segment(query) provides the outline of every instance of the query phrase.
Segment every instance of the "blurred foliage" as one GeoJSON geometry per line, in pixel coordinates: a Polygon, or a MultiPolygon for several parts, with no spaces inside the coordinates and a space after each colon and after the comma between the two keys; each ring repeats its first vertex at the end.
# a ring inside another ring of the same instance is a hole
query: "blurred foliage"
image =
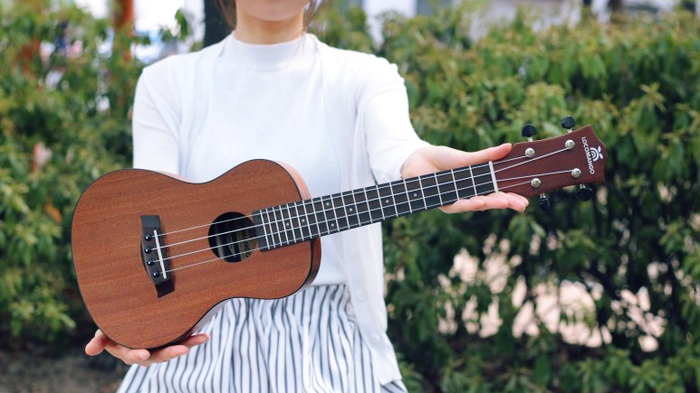
{"type": "Polygon", "coordinates": [[[124,36],[124,42],[133,40],[124,32],[113,32],[108,21],[95,19],[75,7],[51,8],[47,2],[18,2],[13,5],[0,5],[0,149],[0,302],[0,336],[5,343],[21,338],[42,342],[65,342],[66,334],[76,328],[76,321],[87,322],[75,282],[70,253],[70,226],[73,208],[83,188],[101,173],[128,165],[131,154],[131,144],[129,114],[136,79],[141,67],[126,51],[111,53],[108,43],[116,36],[124,36]]]}
{"type": "MultiPolygon", "coordinates": [[[[412,392],[699,392],[700,362],[698,283],[700,276],[698,163],[700,159],[700,21],[687,12],[652,18],[619,19],[609,26],[584,19],[576,27],[561,26],[533,32],[531,19],[522,12],[509,26],[492,30],[478,40],[470,38],[471,20],[467,9],[451,9],[409,19],[387,14],[383,42],[377,44],[369,37],[365,13],[354,7],[341,16],[331,8],[312,25],[318,37],[332,45],[375,53],[397,64],[406,81],[415,129],[428,141],[471,151],[518,139],[524,123],[537,124],[540,138],[562,134],[558,119],[571,113],[581,125],[590,123],[608,147],[607,184],[595,187],[594,200],[579,204],[569,189],[551,193],[552,211],[542,212],[534,204],[524,213],[501,211],[453,215],[431,212],[395,219],[384,226],[391,336],[399,354],[404,381],[412,392]],[[554,328],[539,316],[543,287],[555,295],[572,283],[588,292],[593,304],[583,310],[560,302],[559,321],[554,328]],[[559,329],[581,325],[604,342],[595,348],[565,340],[559,329]],[[517,319],[529,307],[537,334],[514,334],[517,319]],[[455,268],[457,255],[467,254],[476,262],[474,275],[455,268]],[[658,342],[657,350],[643,351],[639,340],[652,337],[658,342]],[[484,334],[490,312],[498,315],[494,333],[484,334]],[[494,261],[503,261],[497,280],[487,274],[494,261]],[[649,299],[646,306],[628,299],[643,294],[649,299]],[[661,326],[652,330],[649,320],[661,326]]],[[[41,13],[20,2],[0,10],[0,218],[0,338],[25,338],[37,344],[84,336],[74,326],[89,326],[77,291],[70,258],[70,224],[72,209],[82,189],[99,174],[128,165],[131,157],[129,116],[133,89],[142,65],[123,51],[107,49],[117,33],[124,41],[135,40],[70,6],[41,13]]]]}
{"type": "MultiPolygon", "coordinates": [[[[570,113],[582,124],[591,124],[608,149],[607,184],[595,188],[595,199],[581,204],[569,189],[550,194],[553,210],[544,213],[533,204],[525,213],[498,211],[456,215],[428,212],[385,223],[385,248],[388,284],[391,338],[400,353],[408,386],[415,392],[694,392],[700,391],[700,315],[698,285],[700,278],[700,182],[700,21],[687,11],[658,17],[620,17],[610,26],[585,19],[575,27],[563,26],[533,31],[534,19],[522,10],[509,26],[492,30],[478,40],[471,39],[470,9],[451,9],[409,19],[387,14],[383,29],[385,39],[370,50],[398,65],[406,81],[415,129],[427,141],[471,151],[506,142],[518,142],[522,125],[533,122],[538,128],[538,139],[563,134],[558,120],[570,113]],[[561,289],[574,285],[589,293],[592,305],[582,309],[559,303],[558,323],[550,324],[541,317],[548,310],[537,310],[545,287],[558,301],[561,289]],[[593,348],[563,338],[559,328],[573,327],[603,338],[603,344],[593,348]],[[526,309],[535,310],[531,322],[538,335],[515,335],[516,318],[526,309]],[[462,252],[474,259],[476,273],[469,275],[455,267],[454,256],[462,252]],[[639,341],[651,337],[659,343],[654,351],[643,351],[639,341]],[[495,333],[479,336],[493,318],[489,313],[497,313],[495,333]],[[488,278],[495,260],[502,260],[498,278],[488,278]]],[[[343,23],[336,19],[318,33],[328,44],[366,51],[369,44],[363,14],[355,9],[343,23]]]]}

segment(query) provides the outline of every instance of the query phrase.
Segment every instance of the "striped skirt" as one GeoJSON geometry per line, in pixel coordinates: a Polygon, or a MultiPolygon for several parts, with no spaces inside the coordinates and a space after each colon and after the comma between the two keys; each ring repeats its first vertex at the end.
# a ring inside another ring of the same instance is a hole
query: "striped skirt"
{"type": "Polygon", "coordinates": [[[325,286],[313,286],[286,298],[274,300],[238,299],[229,300],[202,330],[210,335],[211,339],[203,345],[192,348],[188,355],[177,358],[169,362],[143,367],[136,365],[130,368],[117,393],[148,392],[218,393],[241,392],[347,392],[406,393],[406,388],[400,380],[381,386],[374,371],[369,349],[354,319],[349,293],[344,285],[325,286]]]}

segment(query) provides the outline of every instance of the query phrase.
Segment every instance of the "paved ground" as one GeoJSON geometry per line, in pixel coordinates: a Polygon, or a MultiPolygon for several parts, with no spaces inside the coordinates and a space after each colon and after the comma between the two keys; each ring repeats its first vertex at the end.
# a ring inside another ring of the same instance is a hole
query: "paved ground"
{"type": "Polygon", "coordinates": [[[38,350],[21,353],[0,349],[0,393],[110,393],[116,390],[126,368],[106,357],[90,358],[83,353],[81,347],[70,350],[62,356],[54,356],[43,351],[38,350]]]}

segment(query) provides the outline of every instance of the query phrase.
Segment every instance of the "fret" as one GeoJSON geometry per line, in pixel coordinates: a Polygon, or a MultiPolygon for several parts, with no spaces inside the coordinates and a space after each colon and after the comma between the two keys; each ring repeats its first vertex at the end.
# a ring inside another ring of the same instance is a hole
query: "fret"
{"type": "Polygon", "coordinates": [[[441,199],[442,206],[444,206],[456,202],[458,199],[457,191],[455,186],[453,170],[441,172],[436,174],[436,178],[438,183],[438,188],[441,199]]]}
{"type": "Polygon", "coordinates": [[[342,194],[335,194],[331,196],[331,198],[335,216],[338,227],[337,225],[336,231],[340,231],[349,228],[346,207],[342,198],[342,194]]]}
{"type": "Polygon", "coordinates": [[[369,200],[367,194],[367,190],[368,189],[364,188],[353,194],[357,202],[358,218],[361,226],[372,222],[371,212],[371,208],[369,204],[369,200]]]}
{"type": "Polygon", "coordinates": [[[287,244],[291,244],[296,243],[296,238],[297,240],[296,234],[294,231],[294,227],[292,224],[292,216],[290,215],[288,203],[282,207],[283,221],[283,226],[287,239],[287,244]]]}
{"type": "Polygon", "coordinates": [[[271,209],[267,209],[266,212],[266,219],[268,228],[269,238],[269,244],[273,247],[277,247],[277,245],[275,241],[275,237],[274,222],[271,213],[271,209]]]}
{"type": "Polygon", "coordinates": [[[383,217],[384,219],[394,217],[398,215],[396,210],[394,198],[390,184],[385,184],[378,187],[379,191],[380,205],[381,203],[383,217]]]}
{"type": "Polygon", "coordinates": [[[331,195],[322,197],[323,206],[323,210],[326,217],[326,221],[329,234],[337,231],[338,225],[337,219],[335,215],[335,211],[333,207],[332,199],[331,195]]]}
{"type": "Polygon", "coordinates": [[[281,236],[283,239],[283,245],[287,245],[292,243],[292,233],[290,233],[291,226],[289,222],[288,216],[288,212],[285,205],[281,205],[278,210],[279,224],[281,228],[281,236]]]}
{"type": "Polygon", "coordinates": [[[474,191],[473,196],[475,196],[479,194],[477,189],[476,186],[476,180],[471,166],[468,167],[469,170],[473,188],[474,191]]]}
{"type": "Polygon", "coordinates": [[[273,209],[273,213],[276,221],[277,230],[280,240],[279,245],[285,245],[290,244],[289,241],[288,235],[285,228],[284,221],[283,208],[282,206],[278,206],[273,209]]]}
{"type": "Polygon", "coordinates": [[[313,207],[316,214],[316,222],[319,229],[319,235],[322,236],[329,233],[328,225],[328,221],[325,210],[323,207],[323,202],[321,198],[315,198],[313,203],[313,207]]]}
{"type": "Polygon", "coordinates": [[[458,170],[454,172],[458,193],[460,199],[467,199],[472,197],[476,195],[476,189],[474,185],[471,171],[470,167],[466,167],[458,170]]]}
{"type": "Polygon", "coordinates": [[[365,189],[367,198],[367,202],[369,207],[370,221],[371,223],[380,221],[384,219],[383,209],[381,207],[381,202],[379,198],[378,186],[372,186],[365,189]]]}
{"type": "Polygon", "coordinates": [[[412,212],[411,206],[408,201],[408,197],[406,189],[405,181],[400,180],[398,181],[392,182],[390,186],[392,190],[397,216],[400,216],[408,214],[412,212]]]}
{"type": "Polygon", "coordinates": [[[454,169],[450,170],[450,171],[452,179],[452,182],[454,186],[457,199],[459,199],[459,190],[456,179],[454,169]]]}
{"type": "Polygon", "coordinates": [[[427,209],[436,207],[441,206],[440,201],[439,192],[435,176],[431,174],[429,175],[425,175],[420,177],[425,201],[427,209]]]}
{"type": "Polygon", "coordinates": [[[424,206],[423,207],[424,210],[427,210],[428,208],[425,195],[423,183],[421,179],[421,177],[417,177],[417,178],[419,185],[419,189],[421,193],[421,198],[424,206]]]}
{"type": "Polygon", "coordinates": [[[489,161],[488,163],[491,176],[492,184],[494,192],[498,192],[499,191],[497,182],[496,177],[496,173],[492,161],[489,161]]]}
{"type": "Polygon", "coordinates": [[[294,243],[294,235],[292,227],[290,220],[291,218],[288,210],[287,205],[281,205],[279,211],[280,218],[281,220],[280,225],[286,241],[285,245],[294,243]]]}
{"type": "Polygon", "coordinates": [[[413,213],[412,200],[411,202],[410,195],[411,191],[409,188],[405,179],[402,179],[403,183],[404,190],[406,198],[406,201],[408,205],[409,210],[409,214],[413,213]]]}
{"type": "Polygon", "coordinates": [[[288,220],[288,215],[286,210],[285,205],[279,205],[276,216],[278,217],[278,222],[280,229],[280,233],[282,240],[283,245],[291,244],[291,233],[289,232],[290,226],[288,220]]]}
{"type": "Polygon", "coordinates": [[[277,247],[281,244],[278,227],[276,219],[274,213],[274,207],[267,210],[267,214],[270,225],[270,232],[272,236],[272,243],[271,241],[273,247],[277,247]]]}
{"type": "Polygon", "coordinates": [[[299,223],[299,217],[296,211],[292,210],[294,207],[294,205],[290,203],[286,205],[288,219],[288,223],[289,223],[288,227],[291,231],[292,238],[294,244],[302,239],[302,232],[299,223]]]}
{"type": "Polygon", "coordinates": [[[313,211],[313,205],[307,201],[302,201],[303,211],[304,211],[304,215],[309,233],[309,239],[319,236],[318,230],[318,226],[316,224],[315,219],[315,215],[313,211]]]}
{"type": "Polygon", "coordinates": [[[309,224],[307,219],[303,201],[294,203],[294,212],[296,216],[296,224],[298,225],[300,232],[300,239],[307,240],[311,238],[311,233],[309,224]]]}
{"type": "Polygon", "coordinates": [[[321,236],[321,231],[318,222],[313,200],[304,201],[304,209],[307,213],[307,220],[309,224],[309,227],[312,237],[321,236]]]}
{"type": "Polygon", "coordinates": [[[412,212],[425,210],[425,202],[422,191],[419,179],[410,179],[405,181],[407,193],[408,200],[410,201],[409,205],[412,212]]]}
{"type": "Polygon", "coordinates": [[[492,193],[494,190],[494,185],[492,181],[492,176],[489,167],[486,165],[481,165],[477,166],[471,167],[473,175],[473,180],[476,191],[476,195],[483,195],[492,193]]]}
{"type": "Polygon", "coordinates": [[[442,199],[442,195],[440,191],[439,184],[440,186],[439,180],[437,176],[438,174],[436,173],[431,174],[433,175],[437,189],[437,195],[440,201],[439,206],[443,206],[444,204],[442,199]]]}
{"type": "Polygon", "coordinates": [[[355,194],[351,191],[342,193],[342,197],[344,204],[346,208],[346,212],[348,224],[348,228],[352,228],[360,226],[360,221],[358,207],[357,208],[358,203],[355,197],[355,194]]]}

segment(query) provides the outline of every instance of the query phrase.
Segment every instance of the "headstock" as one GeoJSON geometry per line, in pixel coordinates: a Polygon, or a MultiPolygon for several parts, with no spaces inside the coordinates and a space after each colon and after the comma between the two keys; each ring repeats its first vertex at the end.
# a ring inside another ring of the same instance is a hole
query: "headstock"
{"type": "MultiPolygon", "coordinates": [[[[515,144],[509,154],[500,160],[493,162],[498,189],[505,192],[513,192],[527,197],[541,195],[540,206],[547,211],[549,202],[544,197],[544,193],[571,185],[579,185],[605,182],[604,173],[607,156],[605,146],[594,133],[592,127],[589,125],[560,136],[537,141],[531,141],[515,144]]],[[[581,188],[577,194],[580,199],[589,200],[593,192],[587,188],[581,188]]],[[[562,125],[573,127],[573,118],[567,117],[562,121],[562,125]]],[[[528,139],[533,135],[531,126],[527,127],[528,139]]]]}

